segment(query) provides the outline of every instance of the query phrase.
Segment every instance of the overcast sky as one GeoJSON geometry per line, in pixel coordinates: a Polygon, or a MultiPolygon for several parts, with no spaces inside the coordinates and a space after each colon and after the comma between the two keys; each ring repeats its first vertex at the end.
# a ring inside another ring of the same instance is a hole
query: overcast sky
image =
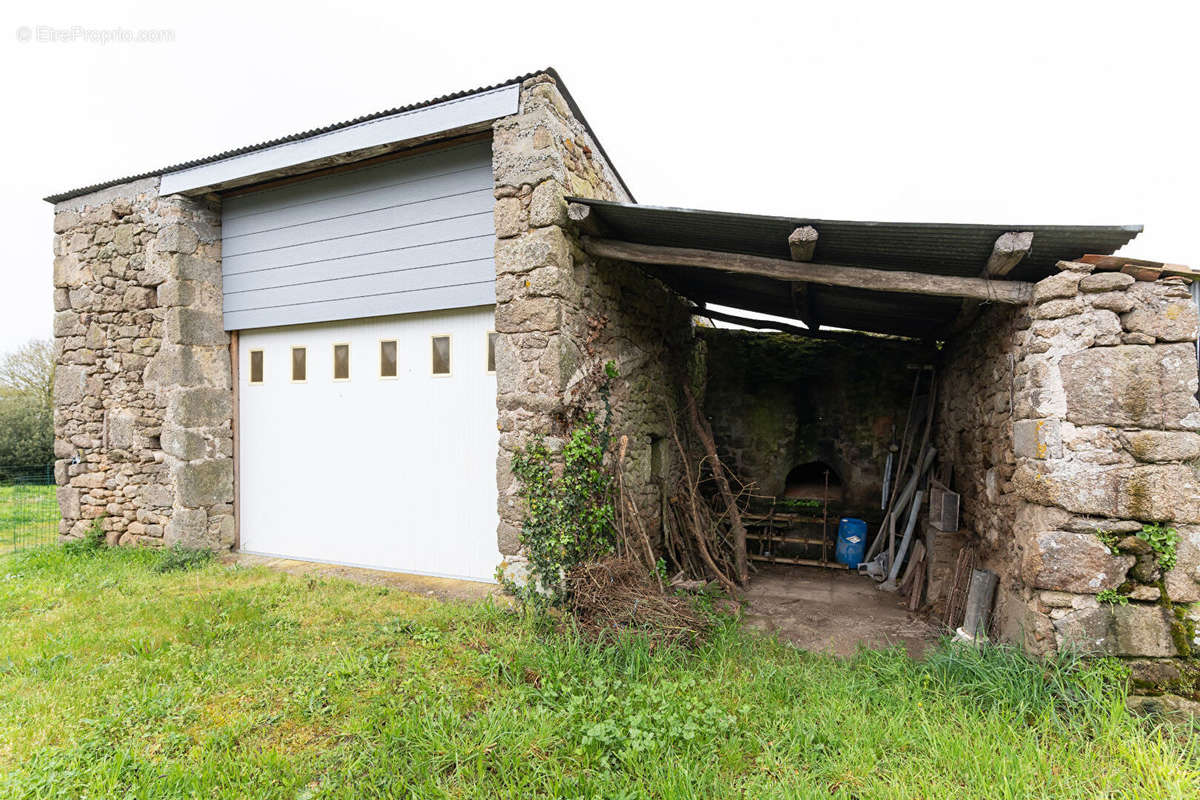
{"type": "Polygon", "coordinates": [[[548,65],[557,67],[631,189],[642,203],[770,214],[849,219],[1013,223],[1145,224],[1147,230],[1123,253],[1200,266],[1197,31],[1194,3],[997,3],[991,13],[980,3],[775,3],[671,4],[600,2],[290,3],[199,2],[176,8],[164,2],[6,3],[0,12],[4,163],[0,187],[6,255],[0,301],[0,353],[52,330],[51,209],[45,195],[504,79],[548,65]],[[159,42],[95,42],[114,27],[154,38],[159,42]],[[46,28],[66,29],[50,42],[46,28]]]}

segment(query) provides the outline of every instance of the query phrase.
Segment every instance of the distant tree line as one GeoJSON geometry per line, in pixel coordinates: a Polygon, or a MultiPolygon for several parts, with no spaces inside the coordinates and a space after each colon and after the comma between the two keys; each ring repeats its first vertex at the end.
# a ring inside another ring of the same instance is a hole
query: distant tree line
{"type": "Polygon", "coordinates": [[[0,358],[0,468],[24,467],[33,468],[53,463],[53,411],[54,349],[51,341],[34,339],[0,358]]]}

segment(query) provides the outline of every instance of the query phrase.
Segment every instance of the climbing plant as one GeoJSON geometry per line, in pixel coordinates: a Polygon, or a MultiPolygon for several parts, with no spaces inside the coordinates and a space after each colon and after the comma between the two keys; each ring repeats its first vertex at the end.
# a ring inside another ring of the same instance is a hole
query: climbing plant
{"type": "Polygon", "coordinates": [[[558,422],[568,430],[560,461],[540,437],[512,455],[512,469],[518,481],[518,494],[525,502],[527,512],[518,537],[529,568],[523,583],[518,583],[498,569],[497,576],[504,587],[517,598],[536,605],[561,605],[566,595],[565,574],[574,566],[609,552],[614,544],[613,476],[604,466],[604,456],[610,442],[611,395],[612,383],[619,375],[615,362],[601,360],[596,344],[609,320],[602,315],[587,318],[589,332],[582,349],[591,364],[581,371],[582,377],[565,396],[558,422]]]}
{"type": "Polygon", "coordinates": [[[514,474],[520,482],[518,494],[526,503],[526,516],[520,534],[520,541],[528,561],[528,578],[523,586],[502,577],[506,589],[522,600],[538,604],[560,605],[564,597],[564,577],[571,567],[608,552],[613,545],[612,475],[602,466],[608,432],[592,412],[570,431],[563,449],[561,471],[555,468],[555,459],[543,439],[532,442],[514,454],[512,464],[514,474]]]}

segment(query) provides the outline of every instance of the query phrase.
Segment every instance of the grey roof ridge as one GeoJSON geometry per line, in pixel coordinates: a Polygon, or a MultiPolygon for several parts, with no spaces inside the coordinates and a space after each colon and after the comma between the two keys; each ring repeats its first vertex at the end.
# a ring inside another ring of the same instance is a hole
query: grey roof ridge
{"type": "Polygon", "coordinates": [[[110,180],[46,196],[43,200],[53,204],[115,186],[203,165],[305,139],[313,138],[356,125],[442,103],[449,102],[519,84],[540,74],[547,74],[554,78],[572,113],[587,130],[614,175],[632,199],[632,194],[604,149],[598,137],[585,118],[557,71],[551,66],[491,85],[452,93],[404,106],[384,110],[317,128],[291,134],[285,136],[140,173],[110,180]]]}
{"type": "Polygon", "coordinates": [[[770,215],[668,206],[662,206],[575,196],[566,196],[564,201],[599,207],[636,207],[643,210],[672,212],[687,214],[710,214],[728,217],[732,219],[765,220],[802,224],[839,223],[850,223],[868,226],[906,226],[945,229],[974,229],[985,228],[1009,231],[1043,230],[1118,230],[1134,234],[1131,240],[1144,231],[1143,224],[1008,224],[985,222],[929,222],[889,220],[859,220],[770,215]]]}

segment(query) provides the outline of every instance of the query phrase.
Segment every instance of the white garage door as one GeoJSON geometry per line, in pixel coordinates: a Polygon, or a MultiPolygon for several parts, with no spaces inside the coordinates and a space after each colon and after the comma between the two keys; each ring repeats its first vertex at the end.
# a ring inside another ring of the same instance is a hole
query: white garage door
{"type": "Polygon", "coordinates": [[[409,572],[491,581],[498,561],[495,471],[498,443],[495,376],[489,361],[489,338],[494,326],[492,306],[243,331],[239,340],[240,480],[240,538],[243,551],[409,572]]]}

